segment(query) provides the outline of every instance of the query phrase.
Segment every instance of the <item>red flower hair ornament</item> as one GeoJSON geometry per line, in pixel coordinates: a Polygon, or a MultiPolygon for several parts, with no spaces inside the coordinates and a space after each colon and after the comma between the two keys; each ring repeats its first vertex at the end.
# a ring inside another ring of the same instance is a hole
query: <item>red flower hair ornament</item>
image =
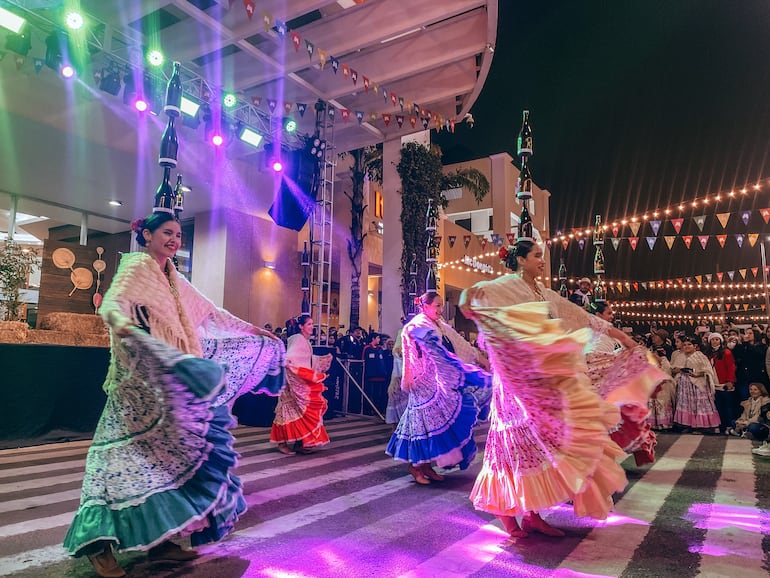
{"type": "Polygon", "coordinates": [[[134,232],[138,233],[142,231],[144,227],[144,219],[142,218],[138,218],[131,222],[131,230],[134,232]]]}

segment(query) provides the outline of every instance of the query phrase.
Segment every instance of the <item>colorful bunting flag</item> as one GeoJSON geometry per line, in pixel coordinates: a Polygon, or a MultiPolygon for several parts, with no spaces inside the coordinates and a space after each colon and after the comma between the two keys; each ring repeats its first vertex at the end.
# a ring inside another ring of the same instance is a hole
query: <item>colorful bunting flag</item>
{"type": "Polygon", "coordinates": [[[637,222],[633,222],[628,224],[632,232],[632,236],[636,237],[640,228],[641,223],[637,222]]]}
{"type": "Polygon", "coordinates": [[[671,249],[676,238],[676,236],[664,236],[665,241],[669,249],[671,249]]]}
{"type": "Polygon", "coordinates": [[[765,209],[760,209],[760,213],[764,220],[767,225],[770,218],[770,208],[763,208],[765,209]]]}
{"type": "Polygon", "coordinates": [[[649,236],[645,238],[650,249],[652,251],[657,240],[657,237],[651,237],[649,236]]]}
{"type": "Polygon", "coordinates": [[[463,238],[464,248],[467,249],[469,245],[471,239],[471,235],[463,235],[463,238]]]}
{"type": "Polygon", "coordinates": [[[686,236],[682,236],[682,240],[683,240],[688,250],[689,248],[690,250],[691,242],[693,237],[692,235],[688,235],[686,236]]]}
{"type": "Polygon", "coordinates": [[[452,249],[456,241],[457,237],[456,235],[449,235],[448,237],[449,247],[452,249]]]}
{"type": "Polygon", "coordinates": [[[653,220],[649,222],[652,230],[655,236],[657,237],[662,221],[660,220],[653,220]]]}
{"type": "Polygon", "coordinates": [[[727,236],[728,235],[721,234],[723,235],[716,235],[716,239],[717,238],[720,245],[720,246],[724,248],[727,236]]]}
{"type": "Polygon", "coordinates": [[[755,233],[751,233],[753,234],[748,234],[749,243],[751,247],[754,247],[758,239],[759,234],[755,233]]]}
{"type": "Polygon", "coordinates": [[[704,215],[699,215],[701,216],[697,216],[693,217],[694,220],[699,229],[700,233],[701,231],[702,233],[705,222],[706,216],[704,215]]]}
{"type": "Polygon", "coordinates": [[[299,48],[301,44],[301,38],[299,34],[299,33],[294,30],[291,30],[290,34],[292,45],[294,46],[295,52],[298,52],[299,48]]]}
{"type": "Polygon", "coordinates": [[[744,223],[744,225],[748,225],[750,218],[751,211],[747,210],[741,212],[741,218],[744,223]]]}
{"type": "Polygon", "coordinates": [[[671,222],[674,227],[676,234],[679,235],[684,219],[682,218],[679,218],[675,219],[671,219],[671,222]]]}
{"type": "Polygon", "coordinates": [[[741,234],[736,234],[735,237],[739,248],[741,248],[745,238],[745,235],[741,234]]]}
{"type": "Polygon", "coordinates": [[[638,242],[638,237],[630,237],[629,240],[631,246],[634,251],[636,250],[638,242]]]}
{"type": "Polygon", "coordinates": [[[718,219],[724,230],[725,227],[726,228],[728,221],[729,221],[730,213],[720,213],[716,215],[718,219]]]}
{"type": "Polygon", "coordinates": [[[617,251],[620,243],[620,239],[618,238],[611,238],[611,243],[614,249],[617,251]]]}

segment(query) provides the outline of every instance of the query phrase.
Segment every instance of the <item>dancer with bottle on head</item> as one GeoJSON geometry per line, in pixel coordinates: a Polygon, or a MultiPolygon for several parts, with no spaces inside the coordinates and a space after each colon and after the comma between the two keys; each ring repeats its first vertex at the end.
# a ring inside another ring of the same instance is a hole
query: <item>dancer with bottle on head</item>
{"type": "Polygon", "coordinates": [[[465,316],[474,319],[489,356],[493,375],[493,392],[490,425],[483,465],[470,496],[476,508],[497,515],[512,537],[524,537],[531,531],[559,537],[564,532],[549,525],[537,512],[571,500],[576,515],[605,519],[612,505],[612,494],[626,486],[625,471],[615,462],[626,455],[610,437],[609,430],[618,424],[620,415],[617,407],[598,396],[586,374],[584,349],[605,334],[629,348],[635,345],[631,338],[604,320],[589,313],[542,285],[537,279],[544,271],[543,250],[531,240],[520,240],[512,249],[500,251],[505,263],[515,273],[477,284],[461,294],[460,307],[465,316]],[[515,516],[523,516],[521,526],[515,516]]]}
{"type": "Polygon", "coordinates": [[[421,312],[404,326],[401,334],[403,362],[401,388],[409,394],[407,405],[385,451],[397,460],[407,462],[409,472],[418,484],[426,485],[445,479],[432,468],[432,462],[442,468],[458,467],[464,470],[469,466],[478,450],[473,437],[474,429],[488,399],[490,380],[489,374],[473,364],[483,362],[479,351],[474,348],[441,318],[443,303],[441,296],[432,287],[419,298],[421,312]]]}
{"type": "Polygon", "coordinates": [[[197,558],[195,551],[183,549],[170,538],[190,535],[193,546],[221,539],[232,530],[234,523],[246,507],[238,478],[233,472],[237,458],[229,430],[234,424],[226,404],[215,403],[225,390],[224,370],[220,364],[202,358],[201,337],[212,334],[249,336],[264,343],[275,337],[215,306],[178,273],[171,262],[181,243],[181,228],[173,213],[160,211],[133,223],[137,241],[147,252],[125,253],[99,310],[111,332],[111,360],[104,388],[108,397],[87,456],[80,506],[63,544],[75,556],[87,555],[100,577],[125,576],[112,551],[147,550],[151,560],[182,562],[197,558]]]}

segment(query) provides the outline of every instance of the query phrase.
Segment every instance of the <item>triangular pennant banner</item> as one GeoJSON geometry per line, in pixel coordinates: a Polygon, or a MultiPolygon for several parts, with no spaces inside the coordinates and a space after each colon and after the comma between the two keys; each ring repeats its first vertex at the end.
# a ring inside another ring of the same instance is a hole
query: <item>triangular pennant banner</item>
{"type": "Polygon", "coordinates": [[[318,48],[317,51],[319,58],[320,65],[322,72],[325,68],[325,66],[328,59],[328,53],[322,49],[318,48]]]}
{"type": "Polygon", "coordinates": [[[403,127],[404,120],[404,116],[402,115],[395,115],[395,119],[400,129],[401,128],[403,127]]]}
{"type": "Polygon", "coordinates": [[[512,245],[516,242],[516,237],[518,236],[514,233],[507,233],[506,236],[509,244],[512,245]]]}
{"type": "Polygon", "coordinates": [[[363,124],[361,123],[363,122],[365,113],[362,111],[355,111],[355,113],[354,113],[359,124],[363,124]]]}
{"type": "Polygon", "coordinates": [[[720,213],[716,215],[718,219],[724,230],[725,227],[726,228],[728,221],[729,221],[730,213],[720,213]]]}
{"type": "Polygon", "coordinates": [[[749,242],[751,247],[754,247],[758,239],[759,234],[755,233],[751,233],[753,234],[748,234],[748,236],[749,242]]]}
{"type": "Polygon", "coordinates": [[[713,304],[712,303],[708,303],[707,306],[708,310],[711,311],[713,307],[713,304]]]}
{"type": "Polygon", "coordinates": [[[647,242],[650,249],[652,251],[657,240],[657,237],[653,237],[647,236],[649,237],[646,237],[647,242]]]}
{"type": "Polygon", "coordinates": [[[628,224],[632,232],[632,236],[636,237],[638,234],[639,229],[641,224],[638,222],[633,222],[628,224]]]}
{"type": "Polygon", "coordinates": [[[636,250],[638,244],[639,238],[637,237],[630,237],[629,240],[629,242],[632,248],[632,250],[636,250]]]}
{"type": "Polygon", "coordinates": [[[584,238],[580,238],[578,242],[579,248],[581,250],[583,250],[585,246],[585,240],[584,238]]]}
{"type": "Polygon", "coordinates": [[[36,74],[39,74],[45,63],[44,59],[38,58],[34,58],[33,61],[34,69],[36,74]]]}
{"type": "Polygon", "coordinates": [[[484,250],[488,241],[486,238],[487,237],[480,237],[479,239],[482,249],[483,250],[484,250]]]}
{"type": "Polygon", "coordinates": [[[562,245],[564,250],[566,250],[568,248],[569,242],[566,238],[565,240],[562,240],[562,245]]]}
{"type": "Polygon", "coordinates": [[[767,224],[770,219],[770,208],[763,208],[765,209],[760,209],[760,213],[762,216],[766,224],[767,224]]]}
{"type": "Polygon", "coordinates": [[[314,44],[307,40],[305,41],[306,47],[306,51],[310,60],[311,60],[315,49],[314,44]]]}
{"type": "Polygon", "coordinates": [[[758,271],[758,267],[755,267],[751,268],[752,273],[755,279],[757,277],[758,271]]]}
{"type": "Polygon", "coordinates": [[[734,271],[729,271],[727,272],[728,276],[731,281],[735,279],[734,278],[735,271],[733,270],[734,271]]]}
{"type": "Polygon", "coordinates": [[[291,30],[290,35],[292,43],[295,49],[295,52],[298,52],[299,48],[301,44],[301,36],[295,30],[291,30]]]}
{"type": "Polygon", "coordinates": [[[702,276],[700,275],[696,275],[695,278],[697,283],[700,284],[702,283],[702,276]]]}
{"type": "Polygon", "coordinates": [[[386,127],[388,126],[391,120],[391,114],[387,113],[383,113],[382,116],[382,118],[386,127]]]}
{"type": "Polygon", "coordinates": [[[709,282],[709,284],[712,280],[712,273],[711,275],[710,273],[705,275],[707,282],[709,282]]]}
{"type": "Polygon", "coordinates": [[[254,0],[244,0],[243,2],[246,13],[249,20],[252,20],[256,6],[254,0]]]}
{"type": "Polygon", "coordinates": [[[676,238],[676,236],[664,236],[665,241],[669,249],[671,249],[676,238]]]}
{"type": "Polygon", "coordinates": [[[617,251],[620,243],[620,239],[618,238],[610,238],[611,242],[614,249],[617,251]]]}
{"type": "Polygon", "coordinates": [[[744,223],[744,225],[748,225],[750,219],[751,211],[747,210],[741,212],[741,218],[744,223]]]}
{"type": "Polygon", "coordinates": [[[267,99],[268,105],[269,111],[270,109],[271,114],[275,112],[277,105],[277,101],[274,99],[267,99]]]}
{"type": "Polygon", "coordinates": [[[744,280],[746,279],[747,269],[745,268],[741,269],[739,269],[739,272],[741,276],[744,280]]]}
{"type": "Polygon", "coordinates": [[[612,228],[612,230],[611,228],[614,237],[617,237],[619,233],[619,226],[615,223],[613,223],[612,228]]]}
{"type": "Polygon", "coordinates": [[[657,236],[661,225],[661,221],[659,220],[653,220],[649,222],[653,232],[655,236],[657,236]]]}
{"type": "Polygon", "coordinates": [[[638,292],[639,286],[637,282],[635,282],[632,284],[634,288],[634,290],[638,292]]]}
{"type": "Polygon", "coordinates": [[[457,237],[456,235],[449,235],[448,238],[449,247],[452,249],[456,241],[457,237]]]}
{"type": "Polygon", "coordinates": [[[463,238],[464,248],[467,249],[469,245],[471,239],[471,235],[463,235],[463,238]]]}
{"type": "Polygon", "coordinates": [[[689,249],[690,249],[693,236],[692,235],[688,235],[686,236],[682,236],[682,238],[688,250],[689,249]]]}
{"type": "Polygon", "coordinates": [[[676,219],[671,219],[671,222],[674,227],[675,231],[677,235],[679,234],[684,220],[683,218],[678,218],[676,219]]]}
{"type": "Polygon", "coordinates": [[[739,248],[741,248],[745,238],[746,237],[742,234],[736,234],[735,237],[739,248]]]}
{"type": "Polygon", "coordinates": [[[642,288],[646,290],[648,287],[648,283],[646,282],[642,282],[641,284],[642,288]]]}
{"type": "Polygon", "coordinates": [[[718,281],[721,282],[723,278],[723,272],[718,272],[716,273],[718,281]]]}
{"type": "Polygon", "coordinates": [[[724,235],[716,235],[716,237],[721,247],[724,247],[726,241],[727,235],[722,234],[724,235]]]}
{"type": "Polygon", "coordinates": [[[697,216],[693,217],[694,220],[700,231],[701,231],[702,233],[705,222],[706,216],[704,215],[700,215],[702,216],[697,216]]]}

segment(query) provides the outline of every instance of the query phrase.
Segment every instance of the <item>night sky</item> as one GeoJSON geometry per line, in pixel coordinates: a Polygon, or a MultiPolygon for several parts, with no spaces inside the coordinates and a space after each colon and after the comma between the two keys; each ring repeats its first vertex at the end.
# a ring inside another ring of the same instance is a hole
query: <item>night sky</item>
{"type": "MultiPolygon", "coordinates": [[[[704,251],[695,237],[689,251],[679,238],[670,251],[661,237],[675,234],[671,222],[664,222],[651,252],[644,238],[654,234],[643,224],[636,252],[625,239],[616,253],[608,242],[606,252],[608,277],[643,281],[703,274],[758,265],[759,247],[739,249],[733,234],[770,231],[757,210],[770,206],[770,7],[768,0],[567,1],[519,2],[501,0],[497,43],[492,67],[481,96],[472,110],[476,125],[469,130],[463,122],[452,136],[445,132],[437,138],[447,164],[505,151],[514,156],[522,109],[530,109],[536,151],[530,165],[536,184],[551,191],[551,234],[561,229],[588,226],[597,212],[608,221],[704,196],[762,181],[763,191],[707,208],[687,209],[680,215],[686,219],[680,234],[730,234],[724,249],[712,238],[704,251]],[[714,214],[754,208],[748,226],[734,213],[724,231],[714,214]],[[707,214],[703,233],[698,230],[691,216],[707,214]]],[[[566,252],[570,275],[592,274],[593,249],[588,245],[582,252],[574,242],[566,252]]],[[[563,253],[560,245],[552,254],[556,263],[563,253]]],[[[627,228],[620,231],[620,237],[632,236],[627,228]]]]}

